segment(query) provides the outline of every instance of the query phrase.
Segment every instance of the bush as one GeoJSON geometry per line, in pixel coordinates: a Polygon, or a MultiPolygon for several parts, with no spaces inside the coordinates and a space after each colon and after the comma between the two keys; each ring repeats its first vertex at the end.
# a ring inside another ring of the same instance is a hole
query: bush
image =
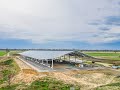
{"type": "Polygon", "coordinates": [[[4,60],[3,65],[10,65],[14,62],[12,61],[14,60],[10,59],[5,61],[4,60]]]}

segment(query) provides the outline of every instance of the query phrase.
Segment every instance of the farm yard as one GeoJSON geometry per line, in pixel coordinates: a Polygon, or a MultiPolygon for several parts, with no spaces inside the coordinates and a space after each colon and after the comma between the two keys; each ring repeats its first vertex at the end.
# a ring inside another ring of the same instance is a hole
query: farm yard
{"type": "Polygon", "coordinates": [[[0,90],[120,90],[120,0],[0,0],[0,90]]]}
{"type": "MultiPolygon", "coordinates": [[[[0,64],[0,68],[1,66],[0,73],[0,90],[71,90],[69,89],[78,90],[120,90],[120,69],[113,69],[110,67],[98,69],[91,69],[69,70],[71,69],[64,71],[57,71],[43,72],[39,72],[37,71],[28,64],[17,58],[15,57],[17,56],[11,56],[2,61],[1,59],[0,64]],[[10,78],[7,77],[10,76],[10,78]]],[[[93,51],[86,54],[92,56],[96,57],[98,56],[99,58],[103,56],[110,56],[109,52],[104,52],[97,52],[96,51],[94,55],[93,51]],[[104,55],[98,55],[98,54],[103,53],[102,54],[104,55]],[[92,53],[92,55],[88,54],[91,53],[92,53]],[[95,54],[97,53],[97,54],[96,56],[95,54]]],[[[113,56],[119,56],[117,51],[117,55],[113,53],[110,54],[113,56]]],[[[92,64],[89,60],[88,58],[89,65],[90,64],[92,64]]],[[[95,63],[96,65],[98,64],[99,66],[99,63],[95,63]]],[[[59,68],[61,68],[60,65],[59,63],[59,68]]],[[[17,51],[18,53],[20,52],[18,51],[17,51]]],[[[72,58],[73,59],[74,55],[72,58]]],[[[120,60],[115,60],[118,61],[120,60]]],[[[105,62],[104,64],[106,64],[105,62]]],[[[63,57],[62,58],[63,60],[63,57]]],[[[84,58],[83,59],[84,61],[84,58]]]]}
{"type": "Polygon", "coordinates": [[[119,85],[120,81],[120,76],[119,78],[120,73],[119,71],[115,71],[110,69],[100,70],[83,70],[79,71],[77,70],[73,70],[62,72],[41,72],[36,74],[32,73],[28,73],[28,71],[23,72],[26,67],[27,70],[28,66],[26,66],[17,74],[13,77],[12,82],[15,82],[10,85],[12,86],[2,86],[0,90],[33,90],[66,90],[70,90],[70,88],[74,88],[76,90],[101,90],[102,87],[102,90],[118,90],[120,89],[119,85]],[[117,89],[114,89],[115,88],[117,89]]]}

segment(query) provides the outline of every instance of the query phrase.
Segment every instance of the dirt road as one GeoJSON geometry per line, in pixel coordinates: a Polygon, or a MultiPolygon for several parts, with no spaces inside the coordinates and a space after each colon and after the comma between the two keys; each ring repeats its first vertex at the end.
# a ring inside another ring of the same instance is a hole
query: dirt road
{"type": "Polygon", "coordinates": [[[31,67],[19,59],[18,58],[14,58],[14,59],[22,71],[22,69],[33,69],[31,67]]]}
{"type": "Polygon", "coordinates": [[[38,79],[46,76],[45,74],[39,74],[38,72],[28,65],[21,60],[17,58],[14,58],[14,59],[20,68],[21,70],[12,80],[15,84],[18,83],[24,83],[29,84],[38,79]]]}

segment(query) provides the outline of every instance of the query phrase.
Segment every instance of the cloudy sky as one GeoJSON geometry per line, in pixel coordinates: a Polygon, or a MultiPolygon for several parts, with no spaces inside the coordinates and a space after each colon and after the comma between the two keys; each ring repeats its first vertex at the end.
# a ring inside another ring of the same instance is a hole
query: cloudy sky
{"type": "Polygon", "coordinates": [[[0,48],[64,48],[95,49],[119,49],[120,43],[120,0],[0,0],[0,48]]]}

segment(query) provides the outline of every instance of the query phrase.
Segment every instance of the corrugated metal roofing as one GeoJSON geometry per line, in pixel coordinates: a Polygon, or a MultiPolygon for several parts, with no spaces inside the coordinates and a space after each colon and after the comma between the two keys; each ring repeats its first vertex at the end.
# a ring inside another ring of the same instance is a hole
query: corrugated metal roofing
{"type": "Polygon", "coordinates": [[[64,55],[72,52],[73,51],[26,51],[22,53],[19,53],[19,54],[30,57],[38,59],[53,59],[64,55]]]}

